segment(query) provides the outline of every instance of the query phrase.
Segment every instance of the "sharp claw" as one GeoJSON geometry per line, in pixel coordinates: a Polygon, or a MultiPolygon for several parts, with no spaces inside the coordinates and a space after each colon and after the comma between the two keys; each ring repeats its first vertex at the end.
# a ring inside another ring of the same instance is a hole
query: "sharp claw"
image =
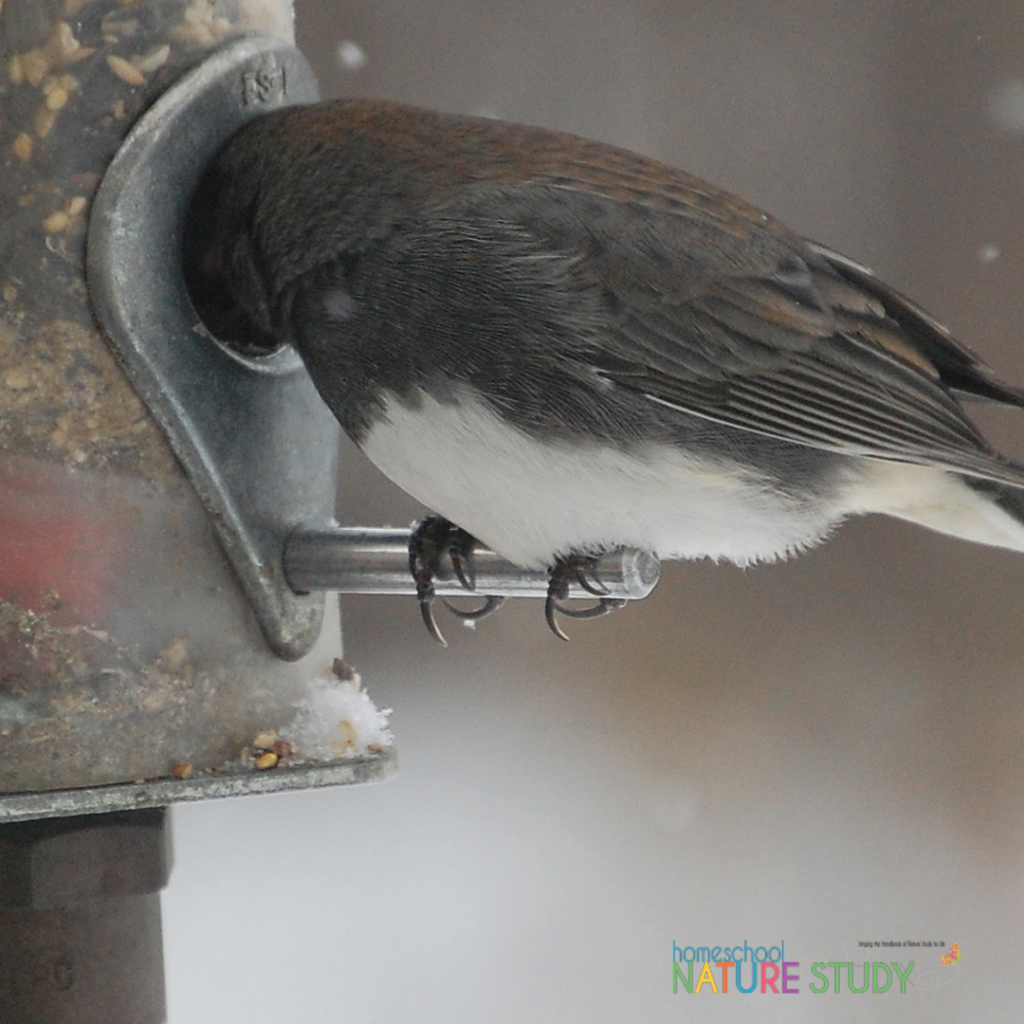
{"type": "Polygon", "coordinates": [[[490,615],[503,605],[506,599],[505,597],[491,595],[486,597],[484,603],[480,608],[468,611],[456,608],[447,599],[441,598],[444,604],[452,614],[464,621],[478,621],[490,615]]]}
{"type": "Polygon", "coordinates": [[[475,591],[476,587],[475,574],[472,556],[472,542],[466,550],[462,550],[454,541],[449,550],[449,556],[456,576],[463,587],[469,591],[475,591]]]}
{"type": "Polygon", "coordinates": [[[557,612],[567,617],[577,619],[587,619],[601,617],[623,607],[626,603],[626,599],[603,597],[595,605],[582,609],[571,609],[556,603],[557,612]]]}
{"type": "Polygon", "coordinates": [[[596,573],[595,566],[595,560],[589,560],[575,566],[575,578],[580,587],[594,596],[603,597],[609,594],[609,590],[600,580],[596,573]]]}
{"type": "MultiPolygon", "coordinates": [[[[434,618],[433,607],[435,596],[434,580],[442,555],[447,554],[459,583],[468,591],[475,591],[476,584],[473,554],[475,539],[465,531],[439,516],[429,516],[414,527],[409,548],[409,568],[415,584],[422,617],[429,634],[442,646],[448,646],[434,618]]],[[[500,606],[502,599],[488,596],[481,608],[463,614],[444,600],[444,604],[465,621],[475,621],[488,615],[500,606]]]]}
{"type": "Polygon", "coordinates": [[[409,569],[416,586],[416,594],[424,624],[435,641],[446,647],[447,643],[441,633],[434,617],[432,607],[435,597],[433,578],[437,556],[436,543],[421,524],[414,531],[410,541],[409,554],[409,569]]]}
{"type": "Polygon", "coordinates": [[[545,619],[552,632],[559,638],[567,641],[570,639],[557,622],[556,613],[574,619],[588,619],[601,617],[623,607],[627,603],[625,599],[604,597],[591,607],[577,610],[569,608],[560,603],[556,595],[549,591],[545,607],[545,619]]]}
{"type": "Polygon", "coordinates": [[[555,595],[550,588],[545,603],[545,619],[549,628],[554,635],[560,639],[567,642],[570,640],[569,636],[562,630],[556,619],[556,611],[561,610],[555,595]]]}
{"type": "Polygon", "coordinates": [[[623,607],[627,601],[623,599],[610,597],[608,588],[602,584],[595,571],[596,558],[580,555],[570,555],[558,560],[552,569],[545,608],[545,619],[552,632],[562,640],[570,639],[557,622],[557,615],[575,619],[587,619],[599,617],[623,607]],[[569,597],[569,580],[575,581],[582,589],[599,599],[592,607],[577,610],[566,607],[562,602],[569,597]]]}
{"type": "Polygon", "coordinates": [[[419,597],[419,605],[423,621],[430,635],[443,647],[448,647],[447,643],[437,624],[433,614],[433,607],[434,596],[431,587],[431,594],[419,597]]]}

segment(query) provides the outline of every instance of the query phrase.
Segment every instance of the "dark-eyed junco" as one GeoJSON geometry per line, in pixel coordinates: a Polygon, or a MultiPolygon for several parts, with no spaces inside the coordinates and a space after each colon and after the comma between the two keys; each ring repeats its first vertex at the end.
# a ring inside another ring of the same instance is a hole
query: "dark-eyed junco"
{"type": "Polygon", "coordinates": [[[817,542],[851,514],[884,513],[978,542],[1024,551],[1024,468],[995,453],[963,413],[959,396],[1024,406],[1024,392],[1004,384],[930,316],[851,260],[803,239],[769,216],[697,178],[627,151],[549,130],[471,117],[449,116],[384,101],[345,100],[273,112],[245,127],[214,160],[198,196],[187,258],[193,295],[210,328],[226,340],[255,353],[292,343],[343,427],[389,478],[445,518],[523,567],[559,566],[618,546],[634,546],[667,558],[711,557],[743,564],[783,558],[817,542]]]}

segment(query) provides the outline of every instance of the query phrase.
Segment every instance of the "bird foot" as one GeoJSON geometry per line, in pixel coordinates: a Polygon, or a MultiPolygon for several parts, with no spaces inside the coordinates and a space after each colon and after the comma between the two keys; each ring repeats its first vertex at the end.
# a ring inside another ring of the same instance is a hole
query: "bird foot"
{"type": "Polygon", "coordinates": [[[560,639],[568,641],[569,637],[558,624],[556,613],[572,619],[588,619],[603,616],[623,607],[626,603],[625,599],[608,597],[608,587],[602,584],[596,572],[597,557],[575,554],[559,558],[551,569],[549,586],[545,606],[545,619],[550,630],[560,639]],[[582,589],[598,598],[597,602],[588,608],[572,609],[560,603],[568,599],[570,582],[576,582],[582,589]]]}
{"type": "MultiPolygon", "coordinates": [[[[416,594],[424,624],[432,637],[444,647],[447,643],[434,618],[433,605],[436,598],[434,581],[445,555],[450,559],[453,570],[461,585],[469,592],[475,591],[475,573],[473,561],[473,549],[477,542],[469,533],[440,516],[433,515],[423,519],[414,527],[409,545],[409,568],[416,586],[416,594]]],[[[457,608],[445,599],[441,600],[451,612],[466,623],[479,621],[491,614],[505,602],[503,597],[487,596],[481,608],[465,611],[457,608]]]]}

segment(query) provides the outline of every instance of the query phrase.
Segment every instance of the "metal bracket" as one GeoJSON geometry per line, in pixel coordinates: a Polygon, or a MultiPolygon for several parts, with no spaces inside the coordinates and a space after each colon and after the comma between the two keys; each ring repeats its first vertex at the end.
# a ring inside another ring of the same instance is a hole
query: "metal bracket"
{"type": "Polygon", "coordinates": [[[296,352],[289,349],[255,360],[227,350],[202,330],[186,291],[180,261],[181,234],[188,204],[201,173],[216,151],[248,120],[278,107],[317,100],[319,91],[309,65],[297,50],[272,37],[246,37],[217,52],[169,89],[137,123],[107,170],[92,207],[86,270],[96,314],[130,379],[160,424],[206,508],[223,547],[248,596],[269,645],[281,659],[297,660],[310,650],[320,633],[324,604],[322,595],[296,595],[286,583],[281,559],[287,534],[302,520],[330,518],[334,511],[339,426],[316,392],[296,352]]]}

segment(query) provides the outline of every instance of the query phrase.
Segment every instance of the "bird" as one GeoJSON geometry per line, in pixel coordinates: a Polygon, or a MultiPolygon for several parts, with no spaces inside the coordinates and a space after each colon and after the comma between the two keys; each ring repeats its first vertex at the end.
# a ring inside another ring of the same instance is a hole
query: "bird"
{"type": "Polygon", "coordinates": [[[183,255],[187,284],[198,314],[214,336],[252,356],[292,345],[344,430],[385,475],[435,513],[416,534],[409,558],[425,620],[433,632],[431,574],[441,553],[450,552],[465,586],[473,587],[471,550],[478,540],[519,566],[551,572],[547,617],[551,628],[573,577],[599,598],[593,614],[616,606],[586,569],[599,554],[628,545],[666,559],[714,559],[744,566],[787,558],[823,541],[850,516],[881,513],[970,541],[1024,552],[1024,467],[995,451],[963,410],[964,399],[1024,407],[1024,390],[1004,382],[927,312],[857,262],[802,236],[741,198],[652,158],[548,128],[432,111],[385,100],[350,98],[280,109],[253,119],[226,143],[203,173],[192,204],[183,255]]]}

